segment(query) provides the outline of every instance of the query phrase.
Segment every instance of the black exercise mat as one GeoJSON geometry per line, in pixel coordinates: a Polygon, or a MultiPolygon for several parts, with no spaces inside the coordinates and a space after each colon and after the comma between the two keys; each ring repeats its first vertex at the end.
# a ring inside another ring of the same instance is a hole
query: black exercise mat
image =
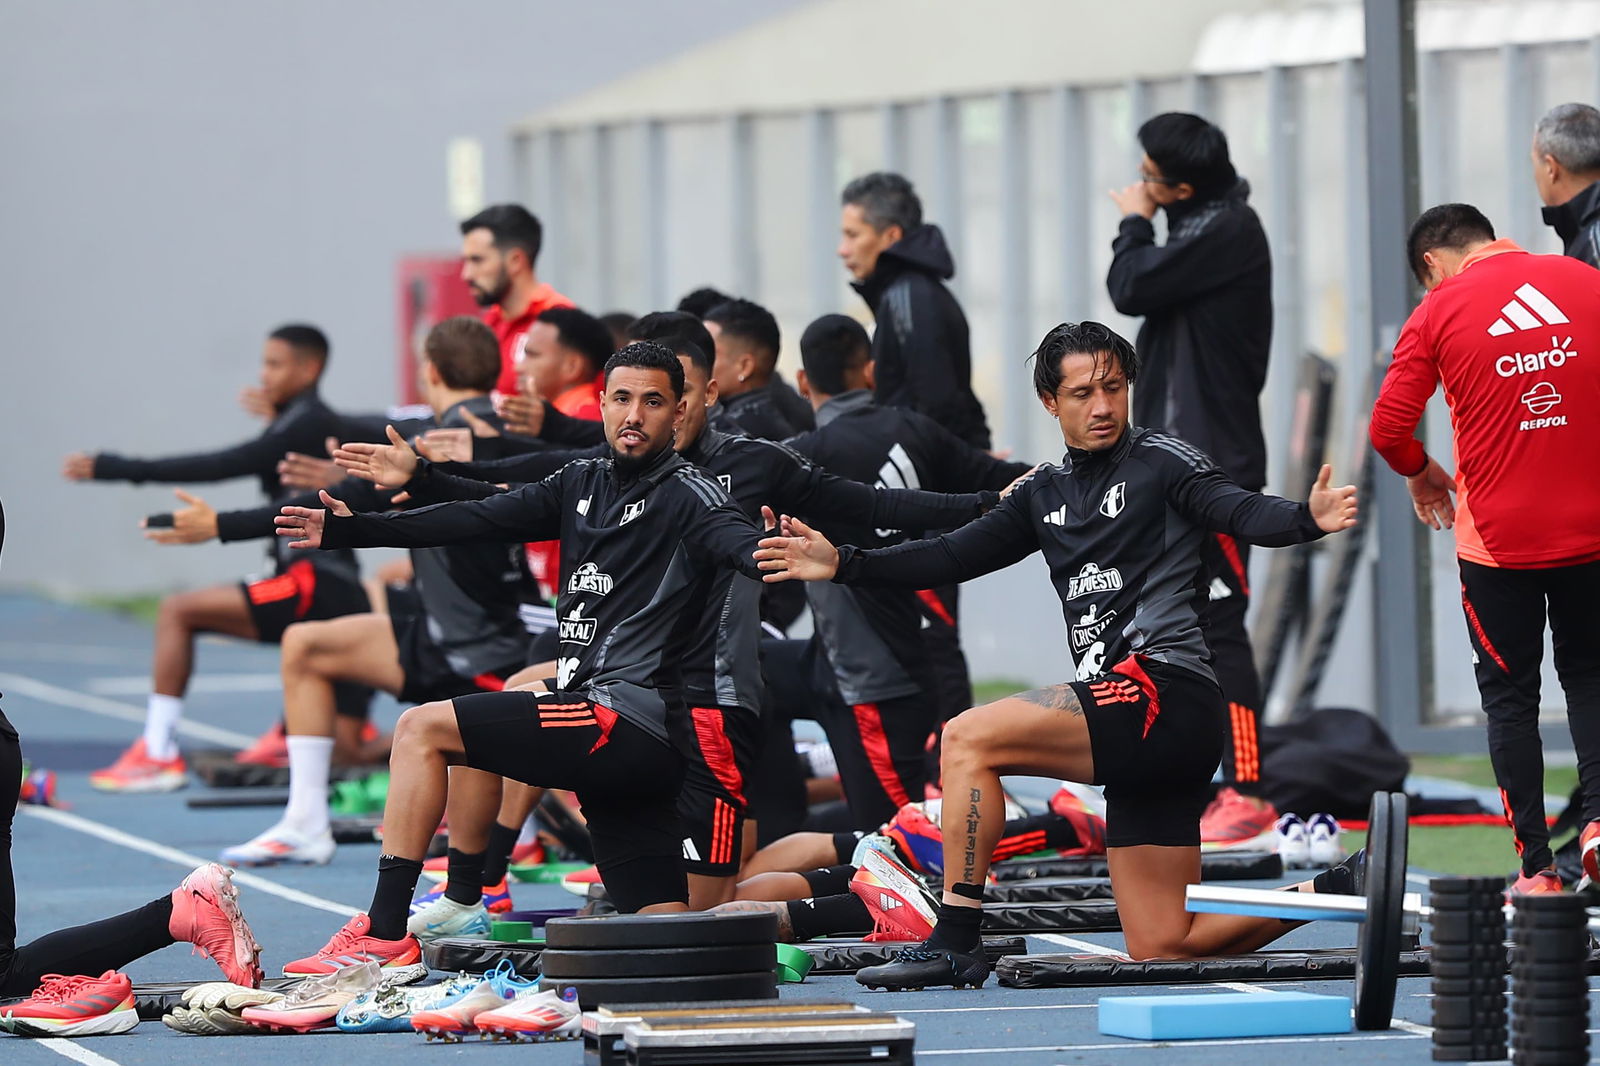
{"type": "Polygon", "coordinates": [[[1017,902],[984,904],[982,928],[985,933],[1053,932],[1112,932],[1121,930],[1120,919],[1114,899],[1096,899],[1070,902],[1017,902]]]}
{"type": "Polygon", "coordinates": [[[331,820],[331,829],[335,842],[340,844],[373,843],[378,841],[377,831],[381,825],[383,819],[378,815],[371,816],[357,816],[336,817],[331,820]]]}
{"type": "MultiPolygon", "coordinates": [[[[236,761],[237,750],[229,749],[202,749],[183,752],[189,768],[201,782],[212,788],[286,788],[289,784],[289,771],[287,767],[274,767],[255,764],[243,764],[236,761]]],[[[375,770],[384,769],[381,765],[354,767],[334,767],[330,769],[330,782],[364,778],[375,770]]]]}
{"type": "MultiPolygon", "coordinates": [[[[798,944],[813,960],[812,975],[852,974],[864,967],[890,962],[899,950],[910,945],[904,942],[869,942],[862,940],[837,940],[831,939],[798,944]]],[[[1014,936],[984,937],[983,946],[991,965],[1003,957],[1023,955],[1026,950],[1024,938],[1014,936]]]]}
{"type": "Polygon", "coordinates": [[[983,903],[1050,902],[1062,902],[1107,899],[1113,898],[1109,878],[1039,878],[985,885],[983,903]]]}
{"type": "MultiPolygon", "coordinates": [[[[1223,981],[1268,981],[1350,979],[1354,975],[1356,956],[1354,949],[1324,949],[1318,950],[1249,953],[1236,956],[1185,960],[1155,960],[1139,962],[1112,956],[1060,954],[1011,956],[1001,959],[995,967],[1000,986],[1035,988],[1205,983],[1223,981]]],[[[1400,976],[1426,976],[1429,972],[1428,952],[1413,951],[1400,954],[1400,976]]]]}
{"type": "MultiPolygon", "coordinates": [[[[994,865],[991,871],[997,880],[1003,882],[1037,878],[1109,877],[1106,857],[1102,856],[1010,860],[994,865]]],[[[1207,852],[1202,854],[1202,877],[1207,880],[1251,880],[1283,877],[1282,859],[1273,851],[1240,851],[1236,852],[1207,852]]]]}
{"type": "Polygon", "coordinates": [[[484,938],[444,937],[432,941],[423,946],[423,957],[430,969],[451,972],[484,973],[498,965],[502,961],[509,960],[520,976],[527,978],[540,974],[539,958],[543,950],[542,944],[500,942],[484,938]]]}
{"type": "MultiPolygon", "coordinates": [[[[165,1014],[181,1004],[182,995],[193,987],[210,982],[193,981],[139,984],[133,985],[136,1010],[141,1020],[149,1021],[158,1020],[165,1014]]],[[[304,978],[270,978],[263,981],[261,987],[270,991],[286,992],[304,978]]]]}

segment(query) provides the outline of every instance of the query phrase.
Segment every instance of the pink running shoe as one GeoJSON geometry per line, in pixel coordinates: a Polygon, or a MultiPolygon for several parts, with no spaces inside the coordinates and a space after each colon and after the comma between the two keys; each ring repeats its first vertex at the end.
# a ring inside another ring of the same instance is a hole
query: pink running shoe
{"type": "Polygon", "coordinates": [[[1104,854],[1106,850],[1105,839],[1106,822],[1103,815],[1082,794],[1064,785],[1050,798],[1049,808],[1052,812],[1068,820],[1076,831],[1080,842],[1078,847],[1062,850],[1062,856],[1084,856],[1104,854]]]}
{"type": "Polygon", "coordinates": [[[1242,850],[1273,850],[1276,840],[1276,822],[1278,814],[1272,804],[1263,799],[1243,795],[1231,787],[1223,787],[1201,817],[1201,846],[1203,850],[1219,851],[1242,850]]]}
{"type": "Polygon", "coordinates": [[[318,953],[284,965],[284,974],[288,977],[318,976],[371,962],[395,974],[390,979],[398,984],[409,983],[426,977],[427,967],[423,962],[420,942],[409,934],[398,940],[381,940],[368,935],[371,925],[369,916],[363,913],[350,919],[318,953]]]}
{"type": "Polygon", "coordinates": [[[874,918],[875,928],[865,939],[869,941],[924,941],[931,935],[938,911],[938,902],[916,876],[883,851],[869,849],[860,854],[861,863],[850,883],[850,890],[863,901],[874,918]]]}
{"type": "Polygon", "coordinates": [[[107,971],[98,977],[45,975],[41,984],[28,999],[0,1009],[0,1030],[22,1036],[43,1037],[71,1037],[125,1033],[135,1027],[139,1022],[129,977],[119,972],[107,971]]]}
{"type": "Polygon", "coordinates": [[[249,988],[258,988],[264,975],[258,961],[261,949],[239,907],[237,890],[232,882],[232,871],[216,863],[206,863],[190,873],[172,893],[172,913],[168,930],[178,942],[191,942],[198,952],[217,963],[228,981],[249,988]]]}

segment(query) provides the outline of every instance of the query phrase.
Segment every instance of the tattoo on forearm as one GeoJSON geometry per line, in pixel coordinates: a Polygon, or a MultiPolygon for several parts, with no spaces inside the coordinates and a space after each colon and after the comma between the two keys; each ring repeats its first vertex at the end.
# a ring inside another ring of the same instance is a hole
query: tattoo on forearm
{"type": "Polygon", "coordinates": [[[1083,716],[1083,710],[1075,691],[1069,684],[1064,683],[1019,693],[1018,698],[1049,709],[1065,711],[1077,716],[1083,716]]]}
{"type": "Polygon", "coordinates": [[[964,842],[962,883],[975,883],[975,876],[977,844],[977,836],[981,821],[982,790],[975,787],[969,790],[969,807],[966,818],[966,830],[964,842]]]}

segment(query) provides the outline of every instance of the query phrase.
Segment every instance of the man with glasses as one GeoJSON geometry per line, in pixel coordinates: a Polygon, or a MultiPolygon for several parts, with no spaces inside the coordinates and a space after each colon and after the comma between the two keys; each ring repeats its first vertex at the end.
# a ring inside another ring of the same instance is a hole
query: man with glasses
{"type": "MultiPolygon", "coordinates": [[[[1259,492],[1266,483],[1266,454],[1257,401],[1266,377],[1272,324],[1270,253],[1260,219],[1247,203],[1250,187],[1234,170],[1224,132],[1198,115],[1173,112],[1152,117],[1137,132],[1143,151],[1139,181],[1110,195],[1123,214],[1106,283],[1113,303],[1122,314],[1145,317],[1137,338],[1142,373],[1133,397],[1133,424],[1172,431],[1208,455],[1242,488],[1259,492]],[[1152,220],[1158,208],[1167,213],[1167,241],[1158,245],[1152,220]]],[[[1202,822],[1202,845],[1213,848],[1271,847],[1276,811],[1257,794],[1261,777],[1255,727],[1263,697],[1244,621],[1248,604],[1248,546],[1220,533],[1206,539],[1211,600],[1201,619],[1231,720],[1223,763],[1223,787],[1202,822]]]]}

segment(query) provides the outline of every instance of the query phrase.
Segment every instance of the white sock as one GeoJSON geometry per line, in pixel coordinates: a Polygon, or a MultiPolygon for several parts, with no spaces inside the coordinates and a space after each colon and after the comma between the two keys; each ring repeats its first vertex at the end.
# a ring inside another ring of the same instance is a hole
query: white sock
{"type": "Polygon", "coordinates": [[[182,716],[184,702],[183,698],[152,693],[148,698],[144,738],[148,755],[153,759],[165,761],[178,756],[176,728],[182,716]]]}
{"type": "Polygon", "coordinates": [[[309,836],[320,836],[330,830],[328,800],[331,760],[335,740],[331,737],[300,735],[286,737],[290,772],[290,796],[281,824],[309,836]]]}

